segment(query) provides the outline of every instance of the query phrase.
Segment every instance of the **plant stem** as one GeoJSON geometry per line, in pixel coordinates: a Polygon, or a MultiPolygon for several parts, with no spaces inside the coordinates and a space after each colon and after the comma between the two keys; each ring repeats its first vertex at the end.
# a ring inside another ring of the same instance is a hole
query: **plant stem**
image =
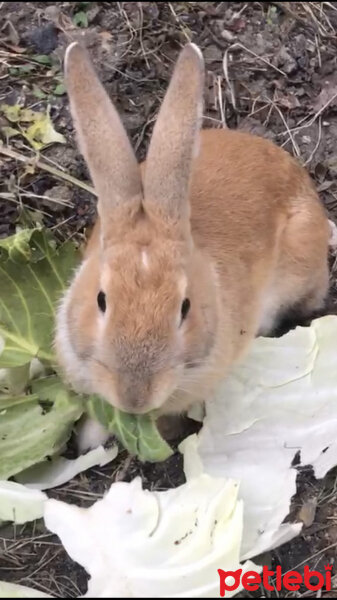
{"type": "Polygon", "coordinates": [[[48,172],[56,177],[76,186],[83,189],[92,195],[96,196],[96,192],[91,186],[68,174],[56,168],[49,165],[38,159],[32,159],[16,151],[11,148],[0,143],[0,153],[13,159],[19,161],[23,163],[28,164],[35,166],[44,171],[48,172]]]}

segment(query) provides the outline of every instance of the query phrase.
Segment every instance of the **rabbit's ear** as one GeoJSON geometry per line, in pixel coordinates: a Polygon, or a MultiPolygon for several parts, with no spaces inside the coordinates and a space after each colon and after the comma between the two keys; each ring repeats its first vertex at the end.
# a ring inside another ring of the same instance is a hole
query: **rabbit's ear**
{"type": "Polygon", "coordinates": [[[204,65],[202,55],[198,47],[193,44],[188,44],[181,52],[176,65],[153,132],[146,163],[144,186],[144,206],[149,212],[153,211],[166,220],[173,222],[180,221],[189,217],[188,192],[192,162],[201,124],[203,101],[204,65]]]}
{"type": "Polygon", "coordinates": [[[109,211],[131,201],[133,205],[139,196],[139,205],[142,197],[142,189],[141,178],[138,164],[127,135],[118,115],[103,86],[100,82],[95,72],[86,50],[75,42],[68,47],[65,59],[65,70],[67,91],[70,99],[70,106],[79,143],[80,149],[87,163],[99,200],[99,207],[105,217],[109,211]]]}

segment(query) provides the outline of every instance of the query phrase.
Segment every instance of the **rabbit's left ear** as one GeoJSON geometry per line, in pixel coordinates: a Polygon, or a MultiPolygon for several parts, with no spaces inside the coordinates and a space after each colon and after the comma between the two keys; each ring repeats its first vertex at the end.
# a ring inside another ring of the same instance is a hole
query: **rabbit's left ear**
{"type": "Polygon", "coordinates": [[[193,44],[188,44],[181,53],[177,62],[154,129],[147,157],[144,184],[144,206],[147,211],[152,211],[167,221],[176,222],[189,217],[188,192],[194,150],[200,130],[203,104],[204,65],[201,52],[198,47],[193,44]]]}

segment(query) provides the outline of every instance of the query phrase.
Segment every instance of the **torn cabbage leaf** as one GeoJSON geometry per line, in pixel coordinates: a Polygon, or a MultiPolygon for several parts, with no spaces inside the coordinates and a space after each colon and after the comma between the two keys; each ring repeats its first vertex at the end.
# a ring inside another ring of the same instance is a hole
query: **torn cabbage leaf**
{"type": "Polygon", "coordinates": [[[29,587],[24,586],[12,583],[5,582],[0,580],[0,598],[52,598],[54,597],[44,593],[29,587]]]}
{"type": "Polygon", "coordinates": [[[23,470],[52,456],[62,451],[71,434],[74,424],[80,417],[83,411],[81,398],[66,388],[59,378],[55,376],[35,380],[31,382],[31,393],[14,396],[0,394],[0,479],[7,479],[19,473],[23,470]]]}
{"type": "Polygon", "coordinates": [[[7,368],[24,366],[35,358],[48,363],[55,361],[52,351],[53,333],[56,305],[65,289],[73,270],[78,263],[79,255],[74,245],[69,241],[56,250],[55,242],[51,236],[42,229],[26,230],[0,241],[0,286],[1,292],[0,315],[0,336],[3,340],[3,348],[0,348],[0,368],[7,368]]]}
{"type": "Polygon", "coordinates": [[[112,406],[107,402],[96,396],[91,396],[86,403],[86,409],[89,415],[103,425],[108,431],[112,432],[125,448],[132,454],[138,456],[141,461],[157,462],[164,461],[174,453],[169,445],[162,437],[159,432],[154,419],[151,414],[143,415],[139,415],[129,414],[119,410],[112,406]]]}
{"type": "Polygon", "coordinates": [[[45,490],[60,486],[71,480],[79,474],[95,466],[103,467],[116,458],[118,451],[117,446],[107,449],[102,446],[100,446],[72,460],[61,457],[55,457],[49,462],[35,465],[19,474],[15,479],[20,483],[25,484],[26,488],[37,490],[45,490]]]}
{"type": "Polygon", "coordinates": [[[182,444],[185,472],[188,479],[204,471],[212,476],[234,478],[240,482],[239,497],[244,501],[244,523],[241,559],[253,557],[293,538],[301,530],[301,524],[282,523],[289,512],[291,498],[296,492],[296,469],[291,465],[299,452],[299,465],[312,465],[316,476],[323,477],[327,471],[337,464],[337,445],[336,441],[337,421],[337,316],[326,316],[312,322],[310,328],[299,327],[280,338],[260,338],[256,339],[247,358],[221,385],[213,400],[206,403],[206,418],[198,437],[192,436],[182,444]]]}
{"type": "Polygon", "coordinates": [[[30,490],[25,486],[12,481],[0,481],[0,521],[12,521],[19,525],[43,517],[44,503],[47,499],[46,493],[36,490],[30,490]]]}
{"type": "MultiPolygon", "coordinates": [[[[219,595],[219,577],[217,569],[232,570],[240,568],[239,559],[242,529],[242,502],[237,502],[237,484],[233,481],[201,475],[180,487],[163,492],[143,490],[139,477],[130,483],[122,482],[114,483],[105,497],[86,509],[51,499],[45,503],[45,521],[47,528],[58,535],[71,558],[81,564],[91,576],[86,597],[213,597],[219,595]]],[[[248,561],[242,566],[243,572],[253,569],[258,572],[260,568],[248,561]]]]}

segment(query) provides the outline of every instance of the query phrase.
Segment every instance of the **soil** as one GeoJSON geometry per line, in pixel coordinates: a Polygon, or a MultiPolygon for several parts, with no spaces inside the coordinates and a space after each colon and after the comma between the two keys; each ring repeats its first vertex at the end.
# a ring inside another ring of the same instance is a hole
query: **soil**
{"type": "MultiPolygon", "coordinates": [[[[19,157],[10,156],[0,144],[0,237],[9,235],[29,208],[32,220],[41,218],[62,240],[73,236],[82,241],[95,218],[95,196],[83,188],[83,182],[90,185],[88,171],[76,147],[67,98],[62,87],[62,62],[66,45],[73,39],[84,38],[102,80],[120,113],[140,159],[144,158],[154,121],[179,49],[188,39],[198,43],[204,54],[207,71],[205,97],[204,126],[238,128],[269,138],[296,156],[310,170],[331,219],[337,222],[337,2],[56,2],[0,2],[0,103],[13,105],[19,102],[35,110],[45,111],[48,103],[55,128],[66,137],[66,145],[54,144],[41,152],[39,160],[55,169],[52,175],[34,163],[35,153],[23,137],[11,137],[8,141],[2,127],[10,125],[0,111],[0,136],[19,157]],[[69,174],[76,179],[71,183],[64,180],[69,174]]],[[[3,526],[0,530],[0,579],[32,586],[60,597],[74,597],[85,592],[87,578],[84,570],[70,560],[57,539],[46,531],[40,521],[23,527],[3,526]]],[[[282,570],[302,569],[305,564],[324,572],[324,564],[335,564],[337,541],[337,471],[332,471],[323,481],[316,481],[310,469],[300,469],[291,517],[305,522],[302,534],[292,542],[261,558],[261,564],[282,565],[282,570]]],[[[82,474],[68,484],[50,493],[55,497],[87,506],[104,493],[113,481],[141,476],[146,488],[166,489],[184,482],[180,455],[176,454],[166,463],[156,465],[142,464],[122,451],[112,465],[82,474]]],[[[331,290],[325,313],[337,313],[336,259],[331,255],[331,290]]],[[[262,588],[257,596],[279,597],[278,591],[270,592],[262,588]]],[[[337,578],[334,570],[334,591],[321,596],[337,597],[337,578]]],[[[296,596],[316,597],[316,592],[301,590],[296,596]]]]}

